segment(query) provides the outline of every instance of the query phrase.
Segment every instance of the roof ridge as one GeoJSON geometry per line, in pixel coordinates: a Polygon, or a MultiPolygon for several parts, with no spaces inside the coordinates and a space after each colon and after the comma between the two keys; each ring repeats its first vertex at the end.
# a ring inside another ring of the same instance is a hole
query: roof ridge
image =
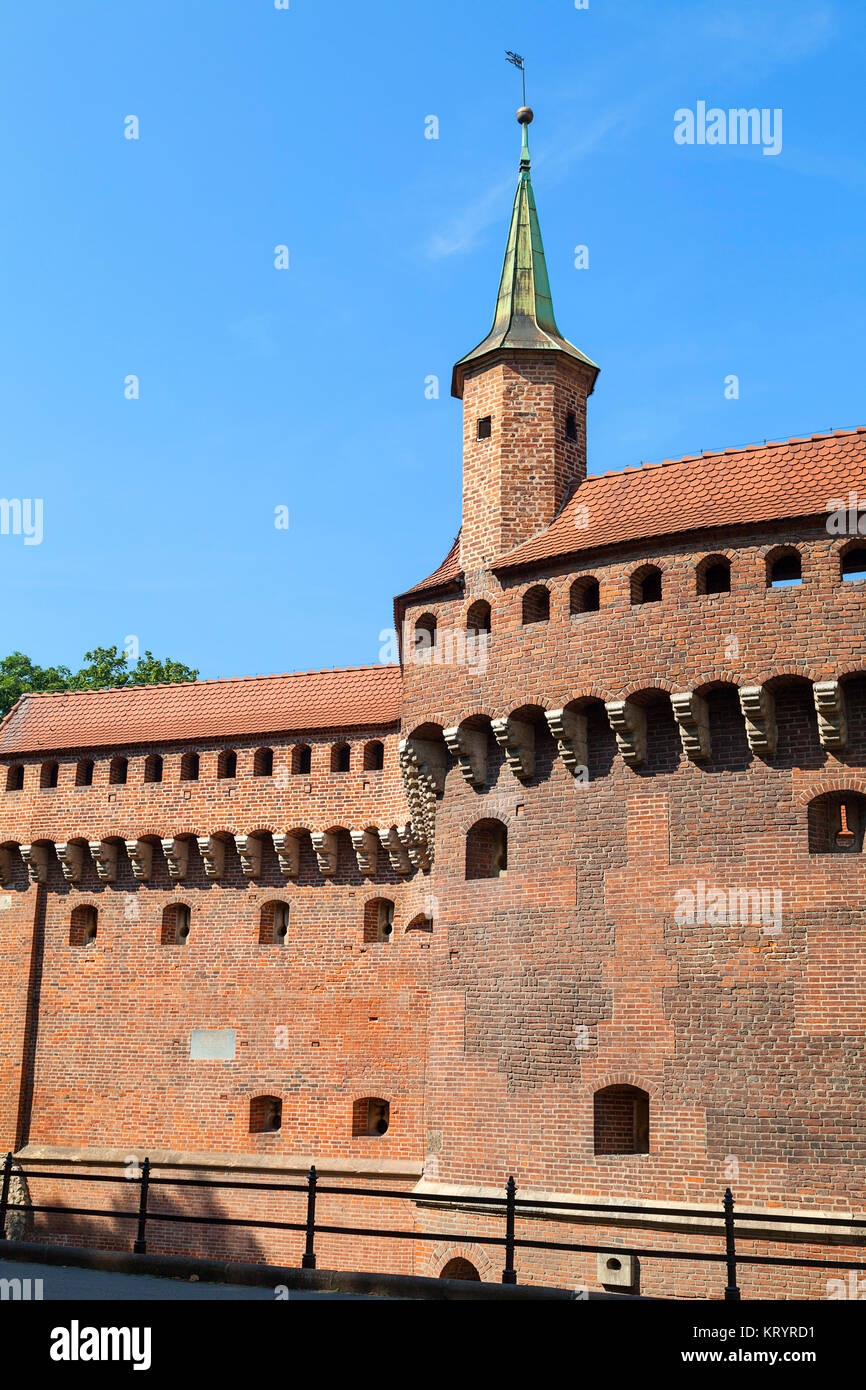
{"type": "MultiPolygon", "coordinates": [[[[768,440],[745,445],[704,451],[698,454],[694,454],[635,465],[628,465],[623,468],[596,474],[587,474],[584,483],[596,478],[617,477],[627,473],[637,473],[652,468],[659,468],[685,462],[698,461],[703,459],[775,448],[782,448],[790,445],[850,436],[866,433],[866,426],[858,426],[849,429],[823,432],[810,435],[796,436],[783,440],[768,440]]],[[[569,502],[579,495],[580,488],[576,488],[569,502]]]]}
{"type": "Polygon", "coordinates": [[[277,680],[308,676],[332,674],[344,674],[364,671],[385,670],[400,670],[399,664],[391,662],[341,668],[324,668],[312,670],[240,676],[191,681],[161,682],[90,688],[82,690],[23,691],[19,699],[38,698],[90,696],[108,693],[183,688],[198,686],[225,685],[249,682],[277,680]]]}

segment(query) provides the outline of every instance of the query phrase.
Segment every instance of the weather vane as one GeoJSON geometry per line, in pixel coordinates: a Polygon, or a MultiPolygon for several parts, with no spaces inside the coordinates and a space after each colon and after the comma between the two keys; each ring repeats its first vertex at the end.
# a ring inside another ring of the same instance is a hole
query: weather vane
{"type": "Polygon", "coordinates": [[[523,87],[523,106],[526,106],[525,64],[523,57],[515,52],[510,51],[506,51],[506,59],[512,64],[521,72],[523,87]]]}
{"type": "Polygon", "coordinates": [[[524,128],[524,158],[526,162],[521,164],[521,168],[528,167],[528,147],[526,143],[526,128],[533,119],[533,112],[526,104],[525,62],[522,56],[512,51],[506,51],[507,61],[514,65],[521,73],[523,88],[523,103],[517,113],[517,120],[524,128]]]}

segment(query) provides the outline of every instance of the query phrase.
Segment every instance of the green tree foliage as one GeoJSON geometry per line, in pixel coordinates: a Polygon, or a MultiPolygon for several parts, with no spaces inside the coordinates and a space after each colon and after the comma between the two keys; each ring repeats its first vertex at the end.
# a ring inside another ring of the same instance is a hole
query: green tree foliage
{"type": "Polygon", "coordinates": [[[199,672],[169,658],[160,661],[148,650],[132,664],[124,652],[115,647],[97,648],[84,654],[85,665],[75,673],[63,666],[44,668],[37,666],[23,653],[15,652],[0,661],[0,717],[5,716],[22,694],[29,692],[72,691],[182,682],[196,679],[199,672]]]}

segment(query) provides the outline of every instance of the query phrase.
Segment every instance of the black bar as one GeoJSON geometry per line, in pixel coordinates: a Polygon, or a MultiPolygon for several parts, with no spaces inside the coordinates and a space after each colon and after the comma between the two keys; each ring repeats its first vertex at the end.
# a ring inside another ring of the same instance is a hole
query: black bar
{"type": "Polygon", "coordinates": [[[514,1267],[514,1243],[515,1239],[514,1230],[516,1185],[514,1177],[510,1174],[506,1186],[506,1230],[505,1253],[505,1266],[503,1270],[501,1282],[505,1284],[516,1284],[517,1280],[516,1271],[514,1267]]]}
{"type": "Polygon", "coordinates": [[[12,1168],[12,1152],[7,1152],[3,1165],[2,1182],[0,1186],[0,1240],[6,1240],[5,1228],[6,1216],[9,1203],[8,1199],[12,1168]]]}
{"type": "Polygon", "coordinates": [[[727,1284],[724,1295],[725,1301],[740,1301],[740,1292],[737,1286],[736,1253],[735,1247],[734,1206],[733,1196],[730,1188],[726,1188],[724,1196],[724,1211],[726,1250],[727,1284]]]}
{"type": "MultiPolygon", "coordinates": [[[[136,1253],[146,1253],[146,1222],[157,1221],[244,1228],[304,1231],[306,1240],[301,1267],[316,1268],[315,1241],[316,1233],[414,1241],[476,1241],[480,1244],[506,1247],[502,1283],[516,1283],[515,1256],[516,1248],[591,1253],[599,1253],[610,1248],[580,1243],[515,1237],[515,1218],[518,1208],[567,1208],[595,1213],[605,1210],[617,1213],[623,1219],[655,1213],[671,1216],[670,1208],[633,1207],[517,1198],[516,1179],[509,1175],[504,1198],[431,1194],[428,1199],[411,1192],[380,1189],[319,1186],[315,1165],[311,1166],[305,1185],[235,1182],[212,1179],[155,1178],[149,1158],[143,1160],[138,1211],[97,1210],[8,1201],[14,1158],[7,1152],[0,1185],[0,1239],[5,1239],[5,1220],[10,1210],[138,1220],[137,1233],[133,1248],[136,1253]],[[323,1225],[315,1222],[317,1192],[363,1196],[376,1196],[465,1207],[492,1217],[505,1207],[506,1236],[437,1232],[323,1225]],[[151,1183],[185,1186],[307,1192],[306,1222],[291,1222],[156,1212],[148,1209],[148,1194],[151,1183]]],[[[639,1257],[727,1264],[726,1300],[740,1301],[741,1295],[737,1282],[737,1264],[773,1267],[865,1271],[864,1262],[737,1254],[735,1245],[734,1200],[730,1189],[726,1189],[724,1201],[725,1252],[622,1247],[622,1253],[639,1257]]],[[[737,1219],[862,1227],[866,1222],[845,1218],[800,1217],[737,1212],[737,1219]]],[[[129,1182],[125,1176],[78,1174],[69,1160],[70,1173],[34,1172],[26,1176],[59,1178],[75,1182],[129,1182]]],[[[789,1234],[763,1237],[776,1243],[795,1243],[795,1236],[789,1234]]],[[[717,1221],[710,1210],[693,1213],[717,1221]]],[[[829,1242],[816,1237],[811,1243],[826,1246],[829,1242]]],[[[688,1208],[675,1213],[686,1216],[688,1208]]]]}
{"type": "Polygon", "coordinates": [[[307,1206],[306,1223],[306,1241],[305,1250],[302,1257],[302,1268],[316,1269],[316,1258],[314,1249],[315,1229],[315,1216],[317,1175],[315,1165],[312,1165],[308,1175],[307,1206]]]}
{"type": "Polygon", "coordinates": [[[148,1213],[147,1209],[150,1172],[150,1159],[145,1155],[142,1166],[140,1184],[140,1195],[137,1234],[133,1246],[133,1253],[146,1254],[146,1244],[145,1231],[148,1213]]]}
{"type": "MultiPolygon", "coordinates": [[[[533,1199],[516,1197],[515,1208],[585,1211],[591,1215],[597,1213],[612,1213],[627,1219],[633,1216],[654,1215],[703,1218],[710,1222],[718,1219],[709,1208],[637,1206],[557,1200],[533,1199]]],[[[502,1208],[506,1204],[501,1196],[423,1194],[389,1189],[318,1186],[316,1191],[327,1194],[378,1197],[407,1200],[423,1205],[485,1206],[502,1208]]],[[[737,1210],[737,1222],[793,1224],[866,1228],[866,1220],[849,1217],[811,1216],[737,1210]]],[[[164,1178],[153,1176],[158,1165],[151,1164],[150,1184],[257,1190],[306,1192],[308,1184],[257,1183],[214,1179],[164,1178]]],[[[35,1170],[21,1173],[24,1178],[43,1178],[87,1182],[128,1182],[125,1176],[67,1173],[35,1170]]],[[[777,1242],[791,1241],[791,1236],[767,1237],[777,1242]]],[[[92,1166],[102,1166],[95,1160],[92,1166]]]]}

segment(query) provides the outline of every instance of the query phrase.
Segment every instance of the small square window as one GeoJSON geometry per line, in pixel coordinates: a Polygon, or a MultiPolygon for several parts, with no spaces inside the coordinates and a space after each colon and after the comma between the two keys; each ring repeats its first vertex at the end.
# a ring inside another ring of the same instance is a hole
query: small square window
{"type": "Polygon", "coordinates": [[[490,439],[492,431],[492,417],[488,415],[477,419],[477,439],[490,439]]]}

